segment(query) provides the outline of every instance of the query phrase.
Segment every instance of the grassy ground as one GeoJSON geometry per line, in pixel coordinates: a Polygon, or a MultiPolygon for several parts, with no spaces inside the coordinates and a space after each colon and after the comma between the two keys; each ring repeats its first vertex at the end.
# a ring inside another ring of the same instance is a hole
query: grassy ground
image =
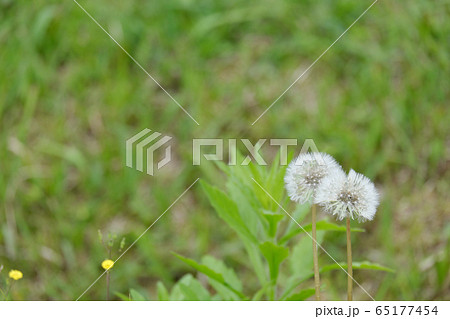
{"type": "MultiPolygon", "coordinates": [[[[354,244],[355,253],[399,270],[393,275],[358,272],[355,277],[378,299],[399,300],[449,299],[450,177],[449,101],[450,43],[450,1],[379,1],[255,126],[250,125],[372,2],[351,0],[263,1],[79,1],[199,122],[198,127],[72,1],[0,1],[0,262],[6,269],[19,268],[25,276],[14,288],[13,300],[68,300],[77,298],[101,272],[99,264],[107,255],[98,238],[98,229],[125,237],[129,245],[198,176],[220,186],[213,166],[191,166],[192,137],[283,138],[313,138],[319,149],[333,155],[346,169],[352,167],[373,179],[384,195],[376,220],[363,226],[368,229],[354,244]],[[174,137],[177,154],[175,160],[153,178],[124,166],[124,140],[146,127],[174,137]]],[[[239,257],[241,245],[214,213],[199,187],[195,187],[124,256],[114,269],[113,290],[124,293],[133,287],[155,300],[155,282],[161,280],[169,286],[189,269],[169,253],[175,251],[194,258],[206,253],[239,257]]],[[[345,287],[345,273],[336,272],[325,279],[329,299],[345,298],[334,286],[345,287]]],[[[329,252],[344,259],[342,237],[327,240],[329,252]]],[[[85,299],[105,299],[103,279],[86,294],[85,299]]],[[[357,289],[357,298],[368,298],[357,289]]]]}

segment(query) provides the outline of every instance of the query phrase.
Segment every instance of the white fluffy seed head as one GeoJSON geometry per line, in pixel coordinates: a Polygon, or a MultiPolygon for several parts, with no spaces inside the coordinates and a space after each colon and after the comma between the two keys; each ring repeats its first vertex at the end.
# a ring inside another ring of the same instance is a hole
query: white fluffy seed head
{"type": "Polygon", "coordinates": [[[323,178],[329,175],[334,170],[342,170],[339,164],[330,155],[323,153],[316,152],[310,153],[301,154],[291,162],[287,168],[284,180],[286,189],[291,200],[300,203],[312,201],[315,195],[317,187],[319,186],[323,178]]]}
{"type": "Polygon", "coordinates": [[[322,206],[325,211],[335,216],[340,220],[348,217],[356,219],[360,222],[371,220],[374,218],[379,201],[379,195],[373,183],[368,178],[361,174],[357,173],[351,169],[348,175],[341,171],[334,171],[323,180],[317,190],[314,202],[322,206]]]}

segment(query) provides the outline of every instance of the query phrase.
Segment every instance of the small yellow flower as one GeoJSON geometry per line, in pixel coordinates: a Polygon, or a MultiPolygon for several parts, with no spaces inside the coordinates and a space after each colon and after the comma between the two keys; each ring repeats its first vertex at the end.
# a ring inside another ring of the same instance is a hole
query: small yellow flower
{"type": "Polygon", "coordinates": [[[114,261],[110,260],[111,259],[107,259],[103,261],[101,265],[103,269],[107,270],[111,269],[114,265],[114,261]]]}
{"type": "Polygon", "coordinates": [[[13,279],[14,280],[18,280],[22,278],[23,278],[23,273],[21,271],[17,270],[11,270],[9,273],[9,277],[13,279]]]}

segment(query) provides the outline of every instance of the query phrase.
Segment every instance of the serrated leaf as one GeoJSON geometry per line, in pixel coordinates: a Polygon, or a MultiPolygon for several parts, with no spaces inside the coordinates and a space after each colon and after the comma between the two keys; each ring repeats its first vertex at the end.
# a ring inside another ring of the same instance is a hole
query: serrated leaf
{"type": "Polygon", "coordinates": [[[235,293],[240,297],[244,299],[245,299],[245,295],[231,286],[230,284],[226,282],[222,274],[219,273],[213,270],[207,266],[202,264],[200,264],[191,259],[182,256],[175,253],[173,253],[175,256],[190,266],[209,277],[210,278],[220,283],[235,293]]]}
{"type": "Polygon", "coordinates": [[[200,182],[205,191],[212,205],[220,217],[227,222],[228,225],[239,235],[243,242],[248,255],[259,281],[263,284],[265,283],[264,268],[258,252],[258,245],[259,243],[255,236],[253,236],[246,226],[240,215],[236,205],[227,195],[216,188],[204,182],[200,182]]]}
{"type": "Polygon", "coordinates": [[[232,268],[227,267],[223,261],[217,259],[212,256],[207,255],[202,258],[202,263],[223,276],[224,280],[232,287],[238,291],[242,291],[242,283],[232,268]]]}
{"type": "Polygon", "coordinates": [[[187,274],[189,275],[184,276],[182,280],[180,280],[179,285],[180,289],[184,296],[183,300],[190,301],[207,301],[211,299],[209,292],[205,289],[199,281],[192,276],[193,275],[187,274]]]}
{"type": "Polygon", "coordinates": [[[253,193],[251,188],[245,184],[240,181],[236,176],[232,175],[229,179],[226,185],[230,198],[234,201],[238,208],[239,215],[241,216],[242,221],[245,221],[245,224],[254,237],[256,237],[262,225],[263,226],[264,221],[262,217],[259,213],[261,205],[253,193]]]}
{"type": "Polygon", "coordinates": [[[260,248],[261,252],[266,259],[268,263],[269,267],[270,277],[273,282],[275,282],[278,276],[279,268],[280,264],[288,257],[289,253],[289,249],[286,247],[276,245],[271,242],[266,242],[262,244],[261,243],[260,248]]]}
{"type": "Polygon", "coordinates": [[[246,223],[242,219],[240,215],[236,204],[223,192],[217,188],[208,184],[208,183],[201,181],[201,184],[211,204],[215,209],[219,216],[233,229],[238,233],[238,235],[256,244],[257,244],[257,239],[249,230],[246,226],[246,223]]]}
{"type": "MultiPolygon", "coordinates": [[[[216,272],[221,274],[226,282],[231,286],[238,291],[242,292],[242,284],[240,280],[237,276],[233,269],[226,266],[224,262],[215,258],[211,256],[204,256],[202,259],[202,263],[209,267],[216,272]]],[[[218,293],[221,297],[221,300],[241,300],[241,298],[231,290],[215,280],[209,279],[210,284],[218,293]]]]}

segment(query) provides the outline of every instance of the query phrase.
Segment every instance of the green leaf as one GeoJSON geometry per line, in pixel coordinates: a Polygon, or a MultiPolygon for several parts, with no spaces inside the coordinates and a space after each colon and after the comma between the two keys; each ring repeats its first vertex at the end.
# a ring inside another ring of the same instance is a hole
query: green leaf
{"type": "Polygon", "coordinates": [[[253,244],[246,240],[243,240],[243,243],[254,271],[261,285],[264,286],[267,282],[265,270],[262,258],[261,257],[259,247],[253,244]]]}
{"type": "Polygon", "coordinates": [[[130,294],[131,298],[129,298],[133,301],[147,301],[147,299],[140,293],[134,289],[130,289],[130,294]]]}
{"type": "Polygon", "coordinates": [[[440,260],[442,261],[437,261],[435,264],[435,268],[437,276],[437,282],[439,287],[442,287],[448,275],[449,276],[450,275],[449,271],[450,267],[450,262],[449,262],[446,260],[440,260]]]}
{"type": "Polygon", "coordinates": [[[265,210],[263,210],[263,216],[267,222],[269,226],[267,231],[268,235],[270,238],[274,238],[276,235],[278,227],[278,223],[287,215],[265,210]]]}
{"type": "Polygon", "coordinates": [[[259,212],[262,206],[255,196],[251,188],[247,185],[241,182],[236,176],[232,175],[229,179],[226,185],[228,193],[237,206],[239,214],[242,220],[245,221],[245,224],[253,236],[257,236],[258,232],[262,227],[260,226],[265,226],[263,218],[259,212]]]}
{"type": "MultiPolygon", "coordinates": [[[[325,220],[322,220],[316,223],[316,227],[317,231],[329,231],[346,232],[346,226],[336,224],[329,222],[325,220]]],[[[301,229],[297,224],[297,228],[292,229],[289,233],[285,234],[280,240],[280,243],[285,243],[289,241],[292,237],[294,237],[299,234],[304,234],[306,230],[306,232],[311,232],[312,228],[312,224],[310,223],[301,227],[303,227],[303,229],[301,229]]],[[[365,232],[365,229],[359,228],[352,228],[351,231],[354,232],[365,232]]]]}
{"type": "MultiPolygon", "coordinates": [[[[202,259],[202,263],[207,266],[214,271],[222,275],[225,281],[232,287],[236,290],[242,292],[242,283],[235,273],[233,269],[227,267],[224,262],[215,258],[211,256],[204,256],[202,259]]],[[[211,279],[210,278],[209,282],[213,288],[217,291],[222,298],[222,300],[240,300],[240,297],[225,286],[215,280],[211,279]]]]}
{"type": "Polygon", "coordinates": [[[288,226],[285,231],[283,237],[279,240],[279,244],[284,245],[291,237],[295,236],[300,228],[299,228],[298,224],[300,224],[308,214],[310,211],[310,206],[306,204],[302,204],[304,205],[297,205],[294,211],[290,214],[292,217],[296,222],[294,222],[289,216],[289,222],[288,226]],[[293,235],[290,234],[293,233],[293,235]]]}
{"type": "MultiPolygon", "coordinates": [[[[180,287],[181,283],[180,285],[181,279],[182,281],[184,277],[179,280],[173,287],[170,293],[169,300],[172,301],[181,301],[185,299],[185,296],[180,287]]],[[[190,274],[187,275],[191,276],[190,274]]]]}
{"type": "Polygon", "coordinates": [[[164,285],[161,281],[158,281],[157,284],[157,292],[158,300],[161,301],[168,301],[169,299],[169,295],[168,291],[164,285]]]}
{"type": "Polygon", "coordinates": [[[123,301],[131,301],[131,299],[127,296],[121,293],[117,292],[113,293],[123,301]]]}
{"type": "Polygon", "coordinates": [[[207,276],[219,282],[224,283],[225,283],[224,279],[222,275],[214,271],[210,268],[204,265],[198,263],[191,259],[185,257],[181,255],[174,253],[173,253],[175,256],[190,266],[201,272],[207,276]]]}
{"type": "Polygon", "coordinates": [[[286,247],[276,245],[270,242],[266,242],[260,245],[260,249],[263,255],[266,259],[268,263],[271,281],[276,282],[278,276],[279,268],[280,264],[288,257],[289,253],[289,249],[286,247]]]}
{"type": "Polygon", "coordinates": [[[193,275],[187,274],[189,275],[184,276],[182,280],[179,283],[180,289],[184,296],[183,300],[190,301],[207,301],[212,299],[209,293],[202,285],[199,281],[192,276],[193,275]]]}
{"type": "Polygon", "coordinates": [[[173,253],[175,256],[184,262],[198,271],[204,274],[210,278],[220,283],[235,293],[240,297],[244,299],[245,299],[245,295],[241,292],[232,287],[229,283],[226,282],[222,274],[219,273],[213,270],[207,266],[205,265],[200,264],[191,259],[182,256],[175,253],[173,253]]]}
{"type": "MultiPolygon", "coordinates": [[[[302,268],[294,267],[298,264],[302,263],[297,253],[303,254],[307,251],[306,246],[313,246],[309,242],[308,245],[302,243],[303,248],[296,251],[295,248],[291,256],[291,268],[293,265],[296,274],[288,279],[287,287],[280,298],[280,300],[286,300],[291,292],[303,282],[308,279],[313,277],[314,273],[312,268],[313,266],[312,257],[312,248],[310,251],[311,256],[305,256],[304,261],[310,262],[310,266],[302,268]],[[300,261],[299,263],[295,261],[300,261]]],[[[384,271],[393,272],[395,271],[391,269],[377,264],[372,263],[365,261],[367,262],[353,262],[353,269],[374,269],[384,271]]],[[[342,269],[335,263],[322,267],[320,270],[321,273],[337,269],[342,269]]],[[[339,263],[345,270],[347,266],[346,263],[339,263]]],[[[305,236],[303,239],[305,243],[307,243],[307,239],[305,236]]],[[[318,237],[318,242],[321,242],[318,237]]],[[[309,241],[312,240],[308,237],[309,241]]]]}
{"type": "Polygon", "coordinates": [[[231,200],[227,195],[216,188],[202,181],[200,182],[207,195],[212,205],[215,209],[220,217],[234,230],[235,230],[242,240],[249,256],[250,261],[261,284],[265,284],[264,269],[258,251],[258,241],[254,235],[249,230],[240,215],[237,207],[234,201],[231,200]]]}
{"type": "MultiPolygon", "coordinates": [[[[364,261],[360,262],[353,262],[352,264],[352,268],[355,269],[369,269],[373,270],[384,271],[393,273],[396,271],[395,270],[376,263],[374,263],[367,261],[364,261]]],[[[347,267],[347,263],[340,263],[339,262],[340,266],[335,263],[333,264],[326,265],[321,268],[320,272],[324,272],[332,270],[344,268],[346,271],[347,267]]]]}
{"type": "MultiPolygon", "coordinates": [[[[265,185],[268,185],[267,191],[280,203],[284,195],[285,190],[284,183],[284,179],[286,168],[286,166],[280,166],[280,152],[278,152],[269,171],[267,176],[265,185]]],[[[272,210],[278,209],[278,204],[271,200],[272,206],[271,205],[272,210]]]]}
{"type": "MultiPolygon", "coordinates": [[[[294,246],[291,254],[289,258],[290,265],[292,277],[298,277],[302,278],[310,274],[313,270],[313,260],[312,239],[308,236],[303,236],[294,246]]],[[[322,241],[324,236],[324,232],[318,232],[316,240],[320,244],[322,241]]]]}
{"type": "MultiPolygon", "coordinates": [[[[291,253],[289,257],[290,270],[291,276],[287,280],[287,287],[280,298],[280,300],[283,300],[289,296],[294,289],[298,287],[299,284],[313,276],[313,260],[312,239],[308,236],[303,236],[294,246],[291,253]]],[[[317,233],[317,237],[316,239],[319,244],[323,241],[324,233],[323,231],[317,233]]]]}
{"type": "MultiPolygon", "coordinates": [[[[346,226],[340,225],[326,221],[327,220],[321,220],[316,223],[316,227],[317,231],[331,231],[346,232],[346,226]]],[[[312,225],[311,223],[304,226],[303,227],[305,231],[310,232],[312,229],[312,225]]],[[[353,232],[365,232],[365,229],[355,227],[350,230],[353,232]]]]}
{"type": "Polygon", "coordinates": [[[285,290],[281,296],[279,300],[286,300],[291,293],[293,291],[302,283],[310,278],[314,275],[312,271],[308,273],[307,273],[302,277],[295,277],[291,276],[288,280],[287,282],[287,286],[285,290]]]}
{"type": "Polygon", "coordinates": [[[175,284],[170,294],[169,301],[188,301],[207,300],[211,300],[209,292],[202,286],[200,282],[193,277],[192,274],[186,274],[175,284]]]}
{"type": "Polygon", "coordinates": [[[211,204],[215,209],[219,216],[233,229],[238,233],[238,235],[256,244],[258,242],[256,238],[249,230],[246,226],[246,223],[242,220],[235,202],[230,199],[225,193],[215,187],[210,185],[205,182],[201,181],[201,184],[211,204]]]}
{"type": "Polygon", "coordinates": [[[298,293],[293,294],[285,299],[287,300],[285,301],[303,301],[314,295],[315,295],[315,291],[314,287],[309,289],[302,290],[298,293]]]}

